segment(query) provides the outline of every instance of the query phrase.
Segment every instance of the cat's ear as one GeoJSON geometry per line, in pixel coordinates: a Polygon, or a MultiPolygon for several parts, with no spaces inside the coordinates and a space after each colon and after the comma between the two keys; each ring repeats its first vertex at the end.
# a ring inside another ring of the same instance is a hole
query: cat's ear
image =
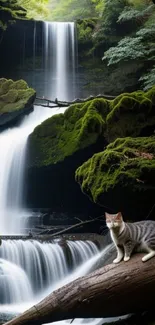
{"type": "Polygon", "coordinates": [[[106,211],[105,213],[105,217],[106,219],[110,216],[109,215],[106,211]]]}
{"type": "Polygon", "coordinates": [[[117,213],[117,218],[120,218],[118,219],[123,220],[122,213],[120,212],[117,213]]]}

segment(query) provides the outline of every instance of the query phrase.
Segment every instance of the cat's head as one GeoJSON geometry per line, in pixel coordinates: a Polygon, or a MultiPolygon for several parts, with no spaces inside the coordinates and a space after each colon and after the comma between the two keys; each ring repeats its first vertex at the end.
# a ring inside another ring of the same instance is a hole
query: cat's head
{"type": "Polygon", "coordinates": [[[106,223],[107,227],[110,229],[116,228],[120,228],[121,227],[123,222],[123,218],[121,212],[119,212],[116,214],[110,214],[106,212],[105,211],[106,223]]]}

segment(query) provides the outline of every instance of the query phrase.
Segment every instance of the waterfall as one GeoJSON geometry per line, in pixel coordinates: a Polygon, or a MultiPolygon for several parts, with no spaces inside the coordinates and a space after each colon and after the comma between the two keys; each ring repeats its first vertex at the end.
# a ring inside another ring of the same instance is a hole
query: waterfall
{"type": "Polygon", "coordinates": [[[0,304],[12,304],[27,303],[34,300],[36,296],[44,295],[44,292],[50,291],[52,287],[59,287],[59,283],[68,277],[68,275],[85,262],[90,260],[94,255],[99,253],[99,251],[94,243],[90,241],[83,242],[83,241],[66,242],[66,247],[61,246],[57,240],[50,243],[45,242],[41,243],[34,240],[30,241],[16,240],[7,240],[2,243],[0,251],[0,289],[1,293],[0,300],[0,304]]]}
{"type": "MultiPolygon", "coordinates": [[[[0,313],[7,312],[17,313],[24,311],[42,299],[48,294],[54,290],[86,274],[91,270],[93,265],[101,258],[106,260],[106,255],[110,250],[109,246],[100,252],[95,243],[88,241],[67,241],[64,245],[57,240],[50,242],[40,242],[33,240],[3,240],[0,249],[0,313]]],[[[56,109],[52,109],[39,107],[35,107],[32,113],[24,117],[18,128],[17,125],[0,133],[0,150],[1,154],[0,165],[0,234],[14,234],[23,233],[27,219],[27,213],[23,198],[24,196],[24,175],[26,152],[26,146],[28,137],[35,127],[54,114],[63,112],[66,108],[56,109]]],[[[74,100],[76,89],[75,77],[76,73],[76,55],[75,28],[74,23],[56,23],[44,22],[44,76],[42,80],[45,97],[53,99],[57,97],[60,100],[74,100]]],[[[33,73],[37,66],[36,61],[36,24],[35,22],[33,37],[33,73]]],[[[90,319],[91,325],[104,324],[102,319],[96,320],[90,319]]],[[[24,38],[23,63],[25,59],[25,53],[26,41],[24,38]]],[[[78,323],[90,322],[88,320],[78,320],[78,323]]],[[[61,323],[65,325],[67,321],[61,323]]]]}
{"type": "MultiPolygon", "coordinates": [[[[48,118],[56,113],[56,109],[51,110],[50,108],[35,107],[34,111],[30,115],[25,116],[20,126],[11,128],[1,132],[0,137],[0,150],[3,154],[1,155],[0,164],[0,171],[1,169],[0,178],[0,234],[16,234],[21,233],[21,227],[24,228],[24,215],[26,218],[26,211],[24,207],[23,193],[24,183],[25,155],[26,155],[26,145],[29,134],[33,131],[36,126],[48,118]]],[[[64,108],[58,111],[63,113],[64,108]]]]}
{"type": "Polygon", "coordinates": [[[45,74],[45,78],[44,87],[45,97],[54,99],[57,98],[60,100],[71,100],[75,98],[75,67],[76,69],[75,60],[75,24],[72,22],[44,22],[44,52],[45,60],[44,58],[45,74]]]}

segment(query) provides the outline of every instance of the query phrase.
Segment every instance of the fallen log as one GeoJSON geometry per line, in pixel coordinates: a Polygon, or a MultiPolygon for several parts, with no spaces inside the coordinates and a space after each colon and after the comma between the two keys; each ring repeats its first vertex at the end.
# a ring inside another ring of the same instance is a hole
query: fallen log
{"type": "Polygon", "coordinates": [[[109,95],[103,94],[99,94],[95,96],[90,95],[89,97],[85,98],[77,98],[72,101],[67,101],[69,102],[58,100],[56,97],[55,100],[51,100],[47,98],[43,97],[36,97],[35,102],[34,104],[37,105],[47,107],[53,108],[58,107],[68,107],[70,105],[77,103],[81,103],[85,102],[98,98],[104,98],[108,100],[111,100],[116,98],[116,96],[109,95]],[[41,101],[41,104],[37,102],[38,100],[41,101]],[[46,102],[46,104],[43,104],[43,102],[46,102]],[[54,106],[52,105],[51,107],[51,104],[54,104],[54,106]]]}
{"type": "Polygon", "coordinates": [[[39,303],[28,310],[21,315],[6,323],[8,325],[40,324],[68,319],[81,318],[92,318],[109,317],[144,311],[154,306],[155,282],[155,259],[153,258],[145,263],[141,261],[142,254],[138,254],[133,256],[130,261],[125,263],[124,261],[118,264],[111,264],[99,269],[96,271],[78,279],[60,288],[52,293],[39,303]]]}

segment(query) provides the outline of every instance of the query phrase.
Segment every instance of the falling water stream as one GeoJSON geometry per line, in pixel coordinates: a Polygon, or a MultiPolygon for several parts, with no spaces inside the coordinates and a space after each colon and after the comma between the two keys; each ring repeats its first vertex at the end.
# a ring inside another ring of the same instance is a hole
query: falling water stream
{"type": "Polygon", "coordinates": [[[24,187],[24,176],[26,148],[27,141],[29,134],[33,131],[36,126],[51,116],[59,112],[63,112],[64,108],[59,109],[61,110],[39,107],[35,107],[34,111],[30,115],[25,116],[20,126],[11,128],[4,131],[0,134],[0,153],[1,151],[0,167],[1,172],[0,175],[0,234],[18,234],[24,231],[21,229],[24,228],[24,220],[27,221],[26,217],[27,213],[24,207],[23,193],[24,187]]]}
{"type": "Polygon", "coordinates": [[[76,53],[75,30],[75,24],[72,22],[44,22],[44,46],[45,76],[45,87],[44,93],[45,97],[54,99],[57,98],[60,100],[73,100],[75,97],[75,87],[76,78],[75,74],[76,64],[76,53]]]}

